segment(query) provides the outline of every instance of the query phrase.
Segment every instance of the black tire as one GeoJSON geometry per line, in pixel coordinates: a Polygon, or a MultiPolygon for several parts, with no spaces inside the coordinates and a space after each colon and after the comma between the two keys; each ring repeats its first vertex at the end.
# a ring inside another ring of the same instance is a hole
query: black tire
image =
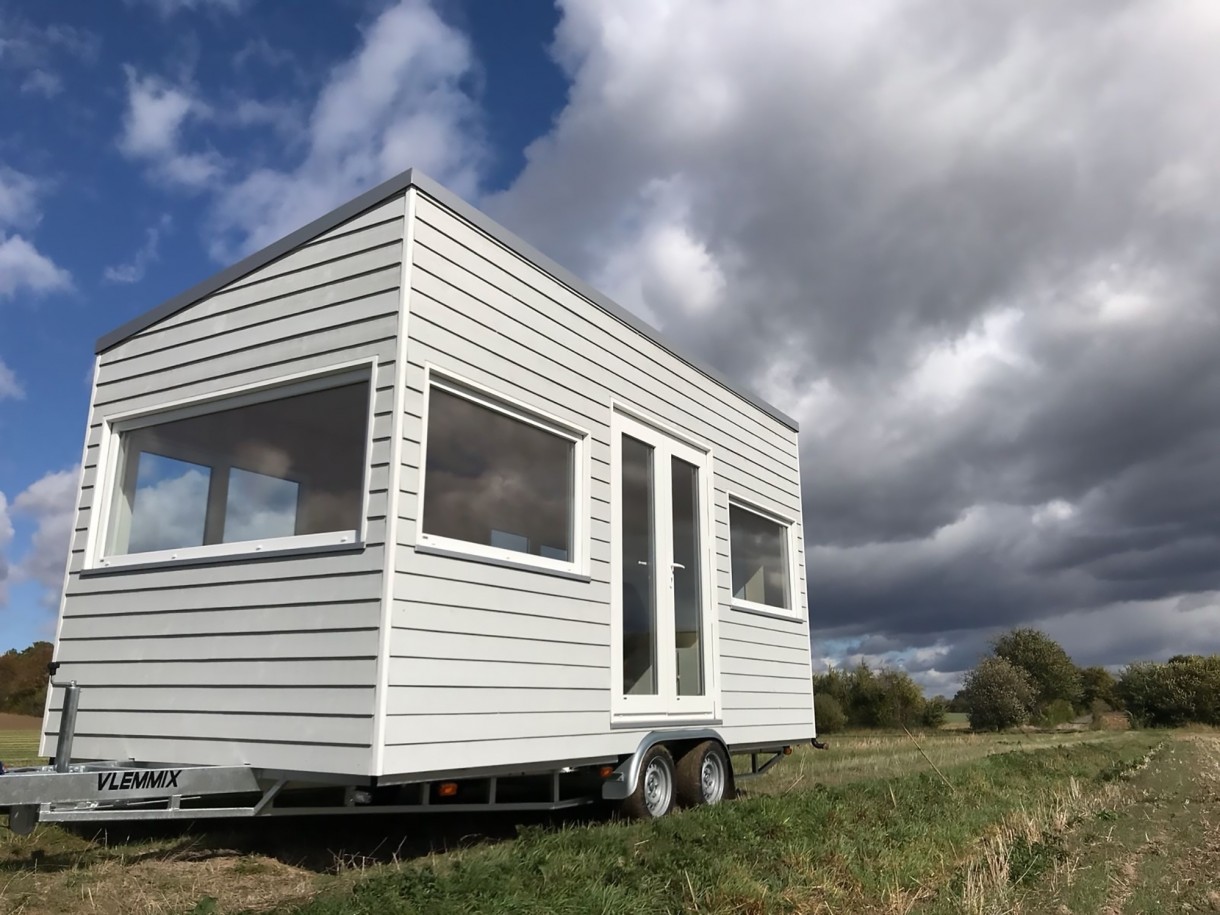
{"type": "Polygon", "coordinates": [[[726,753],[718,741],[708,740],[695,746],[680,758],[676,767],[677,798],[683,806],[690,807],[715,804],[733,797],[733,773],[726,753]]]}
{"type": "Polygon", "coordinates": [[[669,750],[662,745],[655,745],[646,752],[642,760],[637,785],[632,794],[621,802],[620,812],[628,818],[644,820],[657,819],[669,813],[674,807],[676,795],[676,779],[674,762],[669,750]]]}

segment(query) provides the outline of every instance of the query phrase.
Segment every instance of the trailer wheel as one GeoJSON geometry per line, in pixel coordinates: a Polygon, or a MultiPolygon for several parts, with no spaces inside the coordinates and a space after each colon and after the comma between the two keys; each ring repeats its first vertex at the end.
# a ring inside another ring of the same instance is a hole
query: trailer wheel
{"type": "Polygon", "coordinates": [[[695,746],[679,759],[676,769],[678,798],[683,805],[689,807],[715,804],[733,796],[732,773],[726,753],[717,741],[707,740],[695,746]]]}
{"type": "Polygon", "coordinates": [[[675,799],[675,766],[670,752],[662,745],[657,744],[649,749],[642,760],[638,782],[632,794],[621,802],[621,811],[626,816],[635,819],[655,819],[666,815],[673,808],[675,799]]]}

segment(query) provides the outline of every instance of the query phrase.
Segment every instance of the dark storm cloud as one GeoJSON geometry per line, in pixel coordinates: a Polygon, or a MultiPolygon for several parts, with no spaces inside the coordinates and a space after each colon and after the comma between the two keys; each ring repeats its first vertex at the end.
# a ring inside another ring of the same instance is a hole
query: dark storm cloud
{"type": "Polygon", "coordinates": [[[1220,149],[1220,9],[1206,0],[976,3],[917,0],[839,5],[777,2],[711,17],[698,9],[574,0],[565,5],[556,54],[574,77],[570,101],[550,134],[531,147],[529,167],[491,207],[539,245],[657,321],[711,363],[758,386],[801,420],[812,618],[825,636],[866,638],[858,652],[888,656],[943,645],[910,663],[945,672],[970,664],[995,628],[1029,622],[1063,629],[1071,650],[1110,663],[1195,638],[1200,619],[1220,625],[1220,605],[1209,597],[1187,614],[1169,607],[1169,598],[1220,590],[1220,585],[1220,393],[1220,185],[1213,164],[1220,149]],[[1130,606],[1164,618],[1154,641],[1130,606]]]}

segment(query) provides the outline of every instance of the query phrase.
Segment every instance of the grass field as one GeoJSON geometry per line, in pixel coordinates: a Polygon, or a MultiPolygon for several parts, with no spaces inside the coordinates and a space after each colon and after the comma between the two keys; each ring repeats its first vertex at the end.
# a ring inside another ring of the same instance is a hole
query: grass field
{"type": "Polygon", "coordinates": [[[38,748],[39,728],[42,720],[36,718],[4,714],[0,714],[0,761],[8,766],[33,764],[41,762],[35,758],[38,748]]]}
{"type": "Polygon", "coordinates": [[[122,830],[74,834],[46,825],[24,839],[0,830],[0,911],[3,915],[84,912],[274,912],[320,915],[343,913],[517,913],[1016,912],[1085,913],[1212,911],[1220,909],[1220,784],[1220,737],[1212,733],[1098,732],[982,736],[952,731],[918,737],[940,776],[904,734],[838,735],[827,753],[801,749],[729,804],[677,814],[652,824],[616,822],[600,813],[578,817],[386,818],[306,823],[269,820],[202,832],[163,828],[131,837],[122,830]]]}

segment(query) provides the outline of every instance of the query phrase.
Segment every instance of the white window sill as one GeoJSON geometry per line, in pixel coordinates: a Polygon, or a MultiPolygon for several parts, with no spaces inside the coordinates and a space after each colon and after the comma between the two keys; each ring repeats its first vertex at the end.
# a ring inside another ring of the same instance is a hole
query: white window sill
{"type": "Polygon", "coordinates": [[[417,553],[441,556],[454,559],[479,562],[487,564],[587,582],[592,581],[591,576],[578,570],[576,563],[565,563],[514,551],[483,548],[476,544],[442,538],[423,536],[414,548],[417,553]]]}
{"type": "Polygon", "coordinates": [[[218,564],[266,558],[276,558],[362,550],[366,544],[359,540],[357,531],[346,531],[241,542],[216,544],[178,549],[108,556],[81,572],[86,575],[207,564],[218,564]]]}
{"type": "Polygon", "coordinates": [[[733,598],[730,604],[731,609],[761,615],[797,623],[804,622],[804,617],[798,612],[764,604],[733,598]]]}
{"type": "Polygon", "coordinates": [[[723,726],[723,720],[713,711],[704,713],[692,712],[680,712],[672,714],[616,714],[612,716],[609,727],[613,730],[658,730],[696,726],[723,726]]]}

